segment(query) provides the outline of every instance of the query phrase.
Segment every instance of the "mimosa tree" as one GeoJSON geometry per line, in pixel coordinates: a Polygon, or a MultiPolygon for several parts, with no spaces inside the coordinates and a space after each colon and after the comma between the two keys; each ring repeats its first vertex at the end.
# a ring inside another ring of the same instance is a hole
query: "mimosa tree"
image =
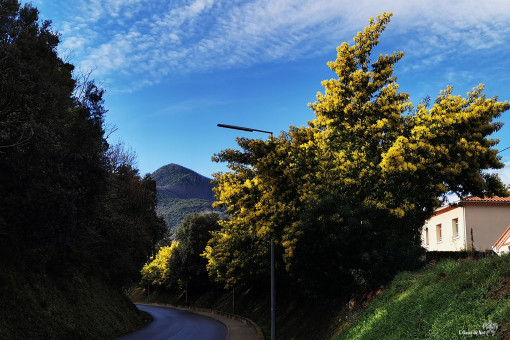
{"type": "Polygon", "coordinates": [[[487,137],[502,126],[493,120],[510,108],[509,103],[484,96],[481,84],[465,97],[454,96],[452,87],[447,86],[432,104],[427,99],[415,106],[410,102],[408,94],[400,91],[393,72],[394,66],[403,56],[402,52],[379,56],[372,62],[372,52],[392,15],[385,13],[369,21],[368,26],[354,38],[354,44],[343,43],[338,49],[337,60],[327,63],[338,77],[324,81],[325,92],[317,94],[317,101],[310,105],[316,117],[303,128],[291,127],[289,131],[267,141],[239,139],[238,143],[242,150],[225,150],[215,156],[214,160],[227,162],[231,172],[215,174],[217,206],[225,206],[231,218],[221,222],[223,229],[213,237],[204,255],[209,259],[208,270],[215,279],[228,285],[240,280],[249,280],[268,273],[269,238],[274,238],[282,251],[280,260],[285,262],[288,274],[310,292],[328,291],[354,285],[367,287],[387,280],[395,273],[416,265],[422,251],[419,231],[424,222],[441,203],[448,193],[483,195],[508,194],[497,176],[487,174],[484,170],[503,168],[494,147],[499,141],[487,137]]]}

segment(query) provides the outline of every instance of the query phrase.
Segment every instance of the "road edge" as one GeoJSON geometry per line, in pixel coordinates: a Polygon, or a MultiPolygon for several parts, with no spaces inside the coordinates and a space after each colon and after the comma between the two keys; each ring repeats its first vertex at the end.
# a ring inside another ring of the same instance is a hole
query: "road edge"
{"type": "Polygon", "coordinates": [[[227,330],[227,339],[232,340],[245,339],[244,335],[242,338],[236,335],[236,330],[234,329],[234,325],[231,320],[235,321],[240,322],[249,327],[254,333],[253,339],[260,340],[264,340],[263,334],[260,328],[256,323],[249,319],[241,316],[209,309],[189,306],[177,306],[169,304],[157,303],[137,302],[137,304],[151,306],[165,307],[191,312],[197,314],[203,315],[214,319],[220,322],[226,326],[227,330]]]}

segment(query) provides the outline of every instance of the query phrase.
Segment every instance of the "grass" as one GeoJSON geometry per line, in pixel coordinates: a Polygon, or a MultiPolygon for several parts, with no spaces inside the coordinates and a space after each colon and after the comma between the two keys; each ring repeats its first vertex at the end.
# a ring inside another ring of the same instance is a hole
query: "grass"
{"type": "Polygon", "coordinates": [[[476,334],[475,338],[501,338],[510,331],[510,256],[499,257],[495,256],[477,260],[463,261],[445,260],[414,273],[406,272],[399,274],[380,296],[371,303],[369,307],[344,325],[338,339],[354,340],[359,339],[454,339],[473,338],[473,332],[485,330],[484,324],[490,322],[500,324],[496,337],[476,334]]]}
{"type": "Polygon", "coordinates": [[[101,281],[93,277],[86,277],[78,273],[71,274],[67,277],[52,278],[45,273],[36,273],[12,268],[0,273],[0,339],[112,339],[118,336],[143,327],[151,321],[146,315],[140,313],[125,295],[110,288],[101,281]]]}

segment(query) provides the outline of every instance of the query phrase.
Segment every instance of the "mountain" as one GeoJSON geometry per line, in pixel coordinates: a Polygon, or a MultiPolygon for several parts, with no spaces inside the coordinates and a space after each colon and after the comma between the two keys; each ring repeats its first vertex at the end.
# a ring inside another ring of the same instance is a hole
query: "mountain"
{"type": "Polygon", "coordinates": [[[221,213],[221,210],[212,208],[212,204],[214,200],[214,195],[212,190],[213,186],[210,179],[178,164],[168,164],[155,171],[151,176],[156,182],[158,203],[156,209],[157,213],[163,217],[171,230],[176,228],[184,219],[188,214],[199,213],[216,212],[221,213]]]}
{"type": "Polygon", "coordinates": [[[189,169],[176,164],[168,164],[155,171],[151,176],[156,181],[158,194],[160,193],[173,198],[186,199],[196,198],[210,201],[214,201],[214,195],[212,190],[213,186],[210,179],[195,172],[189,169]]]}

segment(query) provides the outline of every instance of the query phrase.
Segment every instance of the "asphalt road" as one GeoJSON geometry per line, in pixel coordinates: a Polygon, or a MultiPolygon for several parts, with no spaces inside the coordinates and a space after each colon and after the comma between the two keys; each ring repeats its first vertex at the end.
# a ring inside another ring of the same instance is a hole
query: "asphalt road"
{"type": "Polygon", "coordinates": [[[119,338],[116,340],[167,340],[171,339],[216,340],[225,340],[227,336],[227,327],[218,321],[207,317],[184,311],[163,307],[136,305],[139,309],[152,315],[154,320],[150,325],[142,329],[119,338]]]}

